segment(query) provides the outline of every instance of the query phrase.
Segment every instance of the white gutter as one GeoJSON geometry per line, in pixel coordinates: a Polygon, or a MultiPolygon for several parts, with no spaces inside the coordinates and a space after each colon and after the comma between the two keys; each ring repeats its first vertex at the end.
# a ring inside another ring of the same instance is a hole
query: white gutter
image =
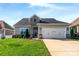
{"type": "Polygon", "coordinates": [[[68,26],[70,24],[60,23],[37,23],[38,27],[40,25],[64,25],[68,26]]]}

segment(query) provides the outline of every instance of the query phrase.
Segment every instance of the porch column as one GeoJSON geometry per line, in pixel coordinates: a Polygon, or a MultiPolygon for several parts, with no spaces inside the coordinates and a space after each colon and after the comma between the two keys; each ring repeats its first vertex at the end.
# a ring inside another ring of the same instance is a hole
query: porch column
{"type": "Polygon", "coordinates": [[[29,35],[30,33],[30,38],[32,38],[33,31],[31,25],[29,28],[29,33],[30,31],[29,35]]]}
{"type": "Polygon", "coordinates": [[[42,31],[41,27],[38,27],[38,38],[42,38],[42,32],[40,31],[42,31]]]}
{"type": "Polygon", "coordinates": [[[77,33],[79,33],[79,26],[77,26],[77,33]]]}
{"type": "Polygon", "coordinates": [[[2,37],[5,37],[5,29],[2,29],[2,37]]]}

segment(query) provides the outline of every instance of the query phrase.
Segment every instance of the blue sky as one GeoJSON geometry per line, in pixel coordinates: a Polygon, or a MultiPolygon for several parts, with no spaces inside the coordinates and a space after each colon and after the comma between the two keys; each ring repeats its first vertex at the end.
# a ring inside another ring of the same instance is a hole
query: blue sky
{"type": "Polygon", "coordinates": [[[33,14],[37,14],[39,17],[46,18],[54,18],[61,21],[68,22],[70,23],[71,22],[77,18],[78,16],[79,18],[79,4],[77,3],[49,3],[51,4],[47,3],[19,3],[15,4],[11,3],[7,3],[3,4],[4,3],[1,4],[0,2],[0,20],[3,20],[12,26],[17,22],[23,18],[28,18],[26,17],[30,18],[33,14]]]}

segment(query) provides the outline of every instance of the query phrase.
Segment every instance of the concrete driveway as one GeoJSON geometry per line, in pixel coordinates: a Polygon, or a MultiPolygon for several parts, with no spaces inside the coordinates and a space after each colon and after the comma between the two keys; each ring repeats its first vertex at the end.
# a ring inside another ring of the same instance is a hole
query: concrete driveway
{"type": "Polygon", "coordinates": [[[67,40],[61,40],[57,39],[59,40],[55,39],[43,39],[43,40],[47,47],[49,51],[52,56],[79,56],[79,41],[67,40]]]}

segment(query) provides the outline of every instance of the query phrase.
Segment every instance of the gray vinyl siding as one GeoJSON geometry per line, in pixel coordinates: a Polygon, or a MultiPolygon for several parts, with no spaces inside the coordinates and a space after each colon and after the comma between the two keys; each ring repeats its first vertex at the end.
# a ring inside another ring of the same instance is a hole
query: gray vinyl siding
{"type": "Polygon", "coordinates": [[[20,28],[15,28],[15,34],[20,34],[20,28]]]}

